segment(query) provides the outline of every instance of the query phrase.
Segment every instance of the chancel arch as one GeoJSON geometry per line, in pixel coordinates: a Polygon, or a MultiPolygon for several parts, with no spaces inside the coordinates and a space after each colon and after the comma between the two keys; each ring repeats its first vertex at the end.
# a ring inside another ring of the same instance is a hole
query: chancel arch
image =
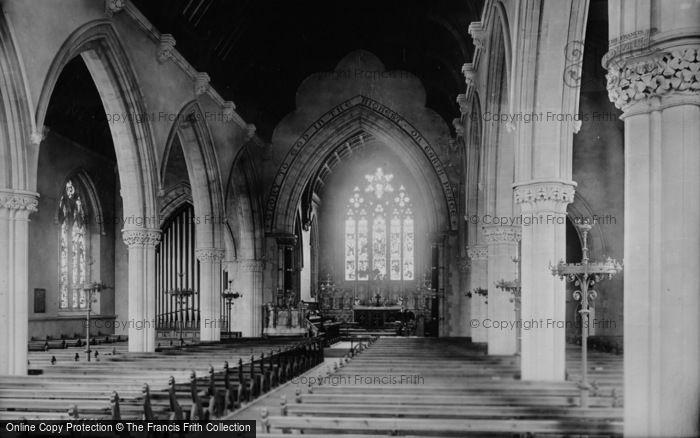
{"type": "Polygon", "coordinates": [[[364,96],[357,96],[338,105],[309,127],[291,148],[275,179],[266,209],[266,227],[277,232],[292,232],[294,214],[301,200],[303,189],[312,176],[321,166],[325,158],[333,153],[333,149],[343,147],[343,142],[358,130],[363,130],[383,141],[386,146],[398,152],[401,160],[406,162],[416,177],[427,183],[420,188],[426,198],[435,200],[435,208],[427,219],[435,229],[449,230],[457,227],[457,208],[452,186],[444,167],[437,153],[419,131],[397,113],[382,104],[364,96]]]}

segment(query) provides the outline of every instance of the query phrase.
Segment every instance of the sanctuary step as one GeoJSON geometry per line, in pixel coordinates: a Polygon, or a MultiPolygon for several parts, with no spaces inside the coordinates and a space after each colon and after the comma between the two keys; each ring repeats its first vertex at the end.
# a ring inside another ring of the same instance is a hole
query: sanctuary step
{"type": "Polygon", "coordinates": [[[621,395],[622,381],[622,357],[593,351],[589,359],[589,379],[595,383],[586,408],[582,408],[578,381],[580,373],[580,357],[575,346],[567,349],[568,380],[557,382],[523,381],[519,379],[519,356],[487,356],[481,347],[471,344],[464,339],[444,338],[439,339],[389,337],[381,338],[360,354],[349,354],[339,360],[332,371],[307,387],[298,386],[294,399],[281,399],[279,410],[265,410],[262,414],[263,429],[257,436],[270,438],[292,433],[302,433],[306,436],[361,437],[394,435],[403,436],[509,436],[518,435],[555,436],[583,435],[590,436],[621,436],[623,416],[621,395]]]}

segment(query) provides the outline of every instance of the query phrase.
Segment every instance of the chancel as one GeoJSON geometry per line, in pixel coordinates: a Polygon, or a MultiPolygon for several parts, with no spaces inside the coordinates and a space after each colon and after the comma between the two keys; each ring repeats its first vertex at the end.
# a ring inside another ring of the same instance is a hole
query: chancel
{"type": "Polygon", "coordinates": [[[259,436],[458,436],[511,435],[671,437],[700,435],[700,147],[700,2],[693,0],[361,0],[340,4],[319,1],[243,0],[5,0],[0,3],[0,418],[22,431],[21,420],[252,420],[259,436]]]}

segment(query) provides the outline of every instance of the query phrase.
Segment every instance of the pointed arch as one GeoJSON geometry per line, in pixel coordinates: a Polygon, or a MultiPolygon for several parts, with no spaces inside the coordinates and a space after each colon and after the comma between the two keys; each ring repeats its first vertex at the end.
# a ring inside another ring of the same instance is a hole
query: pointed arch
{"type": "Polygon", "coordinates": [[[191,101],[184,106],[177,116],[169,136],[161,165],[159,187],[163,185],[168,164],[168,158],[173,147],[181,147],[185,160],[190,183],[191,197],[194,205],[197,222],[197,245],[201,248],[220,248],[224,246],[224,225],[226,221],[222,190],[222,185],[215,148],[210,131],[205,121],[204,113],[197,101],[191,101]]]}
{"type": "Polygon", "coordinates": [[[31,174],[28,167],[28,155],[37,147],[34,143],[35,124],[31,114],[31,106],[21,58],[16,46],[11,24],[0,8],[0,183],[0,188],[10,188],[20,190],[36,190],[36,184],[32,184],[31,174]]]}
{"type": "Polygon", "coordinates": [[[239,153],[234,162],[228,180],[226,195],[227,210],[231,213],[232,219],[228,221],[229,238],[230,240],[227,246],[227,260],[238,260],[258,259],[262,256],[264,238],[262,228],[262,211],[259,197],[251,189],[257,185],[258,179],[253,167],[252,158],[247,148],[243,148],[239,153]]]}
{"type": "Polygon", "coordinates": [[[181,182],[172,187],[160,197],[160,228],[162,229],[170,216],[176,211],[181,208],[184,204],[188,203],[194,205],[190,185],[185,182],[181,182]]]}
{"type": "Polygon", "coordinates": [[[334,107],[309,126],[290,149],[278,171],[268,198],[265,214],[265,226],[270,232],[294,233],[294,215],[301,201],[305,187],[328,155],[358,128],[372,134],[402,157],[415,178],[426,183],[421,189],[422,199],[433,200],[434,208],[426,218],[429,228],[435,230],[456,230],[458,221],[457,205],[450,180],[438,154],[418,129],[396,112],[382,104],[366,96],[358,95],[334,107]]]}
{"type": "MultiPolygon", "coordinates": [[[[87,67],[99,93],[106,114],[118,114],[127,116],[128,123],[110,123],[110,129],[116,155],[123,196],[125,216],[143,218],[148,228],[156,228],[158,224],[158,211],[156,199],[157,176],[153,137],[149,120],[137,116],[147,114],[136,75],[129,59],[111,22],[107,20],[97,20],[85,24],[73,32],[61,46],[50,67],[40,94],[35,115],[36,128],[42,131],[49,102],[59,76],[68,62],[77,56],[81,56],[87,67]]],[[[38,152],[30,164],[35,185],[38,152]]]]}
{"type": "MultiPolygon", "coordinates": [[[[90,221],[98,226],[99,234],[105,234],[104,223],[105,217],[103,213],[102,204],[99,197],[99,193],[94,183],[92,178],[87,171],[81,168],[78,168],[71,171],[60,186],[55,198],[59,200],[65,186],[68,181],[75,181],[82,189],[82,193],[88,202],[87,209],[90,221]]],[[[58,210],[55,213],[55,223],[58,223],[58,210]]]]}

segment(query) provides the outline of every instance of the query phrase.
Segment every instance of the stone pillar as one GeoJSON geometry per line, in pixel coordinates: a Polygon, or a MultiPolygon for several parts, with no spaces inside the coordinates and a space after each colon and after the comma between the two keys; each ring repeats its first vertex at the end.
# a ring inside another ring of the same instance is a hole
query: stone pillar
{"type": "Polygon", "coordinates": [[[236,278],[233,283],[235,289],[243,294],[241,298],[234,301],[232,312],[232,323],[235,331],[240,331],[244,337],[260,337],[262,334],[262,317],[263,295],[262,283],[264,266],[264,261],[252,259],[245,259],[234,262],[236,274],[236,278]]]}
{"type": "Polygon", "coordinates": [[[7,189],[1,189],[0,194],[0,334],[0,375],[27,375],[29,290],[28,291],[28,255],[29,215],[38,209],[38,194],[31,192],[7,189]]]}
{"type": "Polygon", "coordinates": [[[487,342],[487,330],[483,327],[484,321],[488,315],[488,309],[487,298],[473,292],[478,288],[486,289],[487,283],[487,271],[488,249],[486,245],[473,245],[467,247],[467,255],[471,261],[471,273],[468,293],[471,292],[471,311],[469,324],[471,329],[471,334],[472,342],[479,343],[487,342]]]}
{"type": "Polygon", "coordinates": [[[610,41],[629,41],[629,35],[637,36],[630,45],[637,51],[623,53],[624,45],[612,46],[602,62],[608,70],[608,90],[611,101],[622,111],[625,129],[624,344],[624,431],[626,436],[700,436],[700,340],[700,227],[700,97],[700,5],[696,2],[618,2],[610,4],[610,41]]]}
{"type": "Polygon", "coordinates": [[[496,287],[496,283],[501,280],[510,281],[515,280],[517,273],[517,266],[513,260],[517,255],[518,242],[520,238],[520,227],[510,226],[484,226],[484,236],[488,249],[488,278],[487,283],[489,304],[487,310],[490,326],[487,330],[488,350],[488,355],[514,355],[517,351],[517,333],[516,326],[510,324],[516,322],[515,304],[512,294],[496,287]],[[504,323],[509,325],[503,327],[504,323]]]}
{"type": "Polygon", "coordinates": [[[128,327],[129,344],[128,348],[130,352],[155,352],[156,337],[155,276],[156,271],[155,260],[155,248],[160,239],[161,230],[146,228],[132,228],[122,230],[122,237],[128,248],[128,327]]]}
{"type": "Polygon", "coordinates": [[[221,263],[225,255],[225,250],[218,248],[199,248],[194,251],[196,256],[199,261],[200,273],[200,340],[206,342],[213,342],[220,341],[220,335],[223,328],[224,321],[221,317],[221,295],[222,291],[221,278],[221,263]]]}
{"type": "Polygon", "coordinates": [[[524,223],[529,223],[522,226],[522,276],[521,319],[532,325],[532,329],[522,331],[522,347],[521,367],[523,380],[565,380],[565,327],[566,315],[565,310],[566,292],[565,283],[552,275],[548,268],[566,257],[566,206],[573,201],[574,191],[574,182],[549,181],[526,183],[515,187],[515,202],[520,205],[524,223]]]}

